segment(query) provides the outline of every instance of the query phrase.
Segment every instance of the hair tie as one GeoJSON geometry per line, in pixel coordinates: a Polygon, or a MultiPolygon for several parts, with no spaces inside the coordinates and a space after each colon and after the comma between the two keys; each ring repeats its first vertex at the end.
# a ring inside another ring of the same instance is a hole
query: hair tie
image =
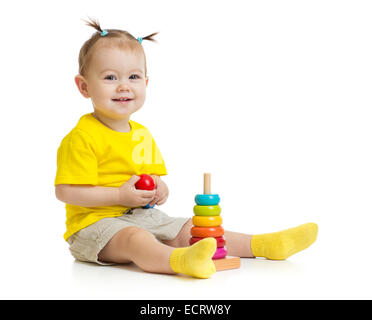
{"type": "Polygon", "coordinates": [[[99,34],[103,37],[107,35],[108,33],[108,31],[106,30],[102,30],[101,34],[99,34]]]}
{"type": "Polygon", "coordinates": [[[141,45],[143,40],[141,37],[138,37],[137,40],[141,45]]]}

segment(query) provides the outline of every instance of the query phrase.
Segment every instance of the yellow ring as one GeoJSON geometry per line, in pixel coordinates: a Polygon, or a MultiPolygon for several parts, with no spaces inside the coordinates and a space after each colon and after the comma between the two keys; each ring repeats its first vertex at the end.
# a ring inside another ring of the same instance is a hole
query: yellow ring
{"type": "Polygon", "coordinates": [[[193,216],[192,221],[194,226],[205,227],[216,227],[221,225],[222,223],[222,217],[220,216],[193,216]]]}

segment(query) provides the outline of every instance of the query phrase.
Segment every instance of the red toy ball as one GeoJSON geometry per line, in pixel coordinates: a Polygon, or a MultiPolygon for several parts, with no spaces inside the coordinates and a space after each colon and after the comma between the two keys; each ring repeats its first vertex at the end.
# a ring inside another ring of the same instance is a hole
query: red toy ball
{"type": "Polygon", "coordinates": [[[140,178],[135,185],[136,189],[145,190],[151,190],[155,189],[155,183],[153,179],[150,175],[145,174],[141,174],[143,175],[140,175],[140,178]]]}

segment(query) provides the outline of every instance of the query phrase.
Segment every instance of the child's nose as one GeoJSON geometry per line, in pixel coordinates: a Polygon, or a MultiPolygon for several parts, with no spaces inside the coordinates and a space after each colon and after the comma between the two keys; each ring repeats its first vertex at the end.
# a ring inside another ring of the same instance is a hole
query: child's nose
{"type": "Polygon", "coordinates": [[[119,86],[118,84],[117,90],[118,92],[123,91],[127,91],[131,88],[130,87],[128,82],[120,82],[119,86]]]}

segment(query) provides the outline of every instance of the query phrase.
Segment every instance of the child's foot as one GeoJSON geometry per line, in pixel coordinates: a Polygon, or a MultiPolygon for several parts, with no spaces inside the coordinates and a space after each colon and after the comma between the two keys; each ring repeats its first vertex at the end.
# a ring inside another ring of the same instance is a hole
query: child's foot
{"type": "Polygon", "coordinates": [[[170,265],[173,271],[177,273],[181,273],[192,276],[198,278],[209,278],[212,274],[216,272],[215,266],[212,260],[212,258],[216,250],[216,240],[213,238],[206,238],[197,242],[190,247],[182,248],[178,248],[173,250],[170,256],[170,265]]]}
{"type": "Polygon", "coordinates": [[[253,255],[257,257],[264,257],[273,260],[283,260],[296,253],[309,247],[316,239],[318,231],[318,226],[314,223],[307,223],[297,227],[278,232],[252,236],[251,245],[253,255]]]}

